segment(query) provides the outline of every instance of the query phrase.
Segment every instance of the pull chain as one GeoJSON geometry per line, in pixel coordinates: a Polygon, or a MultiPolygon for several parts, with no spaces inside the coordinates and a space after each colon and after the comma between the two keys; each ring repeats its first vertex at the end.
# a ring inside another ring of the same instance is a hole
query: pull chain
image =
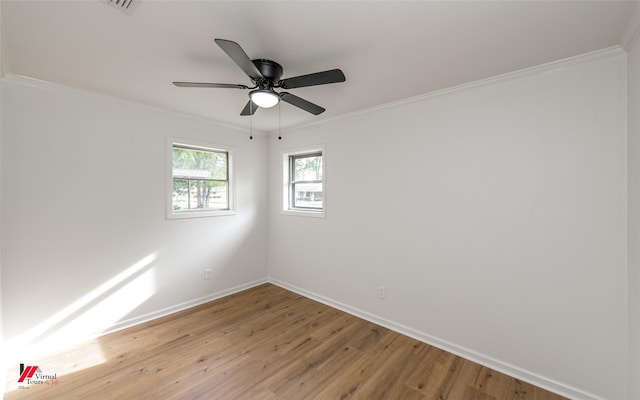
{"type": "Polygon", "coordinates": [[[278,130],[279,134],[278,139],[280,140],[282,139],[281,134],[281,102],[279,102],[278,107],[278,130]]]}
{"type": "Polygon", "coordinates": [[[249,117],[250,125],[250,140],[253,140],[252,125],[253,111],[252,113],[253,103],[254,102],[250,101],[250,119],[249,117]]]}

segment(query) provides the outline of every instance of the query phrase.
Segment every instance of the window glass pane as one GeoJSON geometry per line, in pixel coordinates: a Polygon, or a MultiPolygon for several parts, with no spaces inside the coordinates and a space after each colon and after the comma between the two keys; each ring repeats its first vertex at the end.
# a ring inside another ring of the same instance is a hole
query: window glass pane
{"type": "Polygon", "coordinates": [[[314,155],[316,156],[300,157],[295,157],[293,160],[294,176],[294,180],[297,181],[322,180],[322,155],[314,155]]]}
{"type": "Polygon", "coordinates": [[[172,207],[173,211],[187,210],[189,207],[189,198],[188,200],[189,192],[188,190],[189,184],[188,180],[182,179],[173,179],[172,207]]]}
{"type": "Polygon", "coordinates": [[[173,184],[173,211],[200,210],[229,210],[228,193],[228,182],[198,180],[174,179],[173,184]]]}
{"type": "Polygon", "coordinates": [[[210,179],[220,179],[227,180],[227,152],[220,152],[173,147],[173,176],[197,179],[199,178],[210,179]]]}
{"type": "Polygon", "coordinates": [[[298,183],[292,185],[293,195],[293,207],[298,208],[303,208],[322,209],[323,205],[323,183],[298,183]]]}
{"type": "Polygon", "coordinates": [[[194,210],[209,210],[214,209],[219,210],[224,209],[228,209],[227,182],[208,181],[198,180],[190,180],[189,197],[189,209],[194,210]]]}
{"type": "Polygon", "coordinates": [[[229,209],[228,198],[229,200],[228,191],[228,182],[210,182],[204,182],[207,191],[206,192],[206,207],[210,209],[223,210],[229,209]]]}

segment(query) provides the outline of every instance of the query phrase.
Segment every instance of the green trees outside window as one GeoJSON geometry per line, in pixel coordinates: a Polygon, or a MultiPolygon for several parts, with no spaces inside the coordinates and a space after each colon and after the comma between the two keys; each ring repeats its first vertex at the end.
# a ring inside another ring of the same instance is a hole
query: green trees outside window
{"type": "Polygon", "coordinates": [[[172,205],[174,212],[208,210],[229,210],[229,153],[224,151],[191,147],[174,144],[172,152],[173,158],[172,164],[173,182],[172,205]]]}

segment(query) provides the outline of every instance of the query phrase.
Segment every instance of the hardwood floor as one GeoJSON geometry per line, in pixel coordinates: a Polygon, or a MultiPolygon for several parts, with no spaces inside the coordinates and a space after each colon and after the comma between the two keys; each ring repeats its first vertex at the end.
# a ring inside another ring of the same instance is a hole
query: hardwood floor
{"type": "Polygon", "coordinates": [[[499,400],[506,399],[557,400],[561,397],[418,341],[311,300],[270,284],[266,284],[197,307],[102,337],[65,353],[38,361],[43,374],[57,373],[57,380],[17,390],[18,368],[8,372],[6,399],[84,399],[151,399],[290,400],[375,399],[396,400],[499,400]]]}

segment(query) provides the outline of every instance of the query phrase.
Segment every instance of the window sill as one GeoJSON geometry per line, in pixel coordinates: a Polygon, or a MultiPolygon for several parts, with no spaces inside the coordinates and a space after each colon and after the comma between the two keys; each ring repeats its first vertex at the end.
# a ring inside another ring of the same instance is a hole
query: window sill
{"type": "Polygon", "coordinates": [[[290,210],[282,210],[281,213],[285,215],[300,216],[306,217],[321,218],[325,218],[325,212],[324,210],[320,211],[300,210],[294,210],[288,209],[290,210]]]}
{"type": "Polygon", "coordinates": [[[220,210],[218,211],[188,211],[177,213],[171,213],[167,215],[167,219],[180,219],[191,218],[212,217],[223,216],[236,215],[236,211],[232,210],[220,210]]]}

